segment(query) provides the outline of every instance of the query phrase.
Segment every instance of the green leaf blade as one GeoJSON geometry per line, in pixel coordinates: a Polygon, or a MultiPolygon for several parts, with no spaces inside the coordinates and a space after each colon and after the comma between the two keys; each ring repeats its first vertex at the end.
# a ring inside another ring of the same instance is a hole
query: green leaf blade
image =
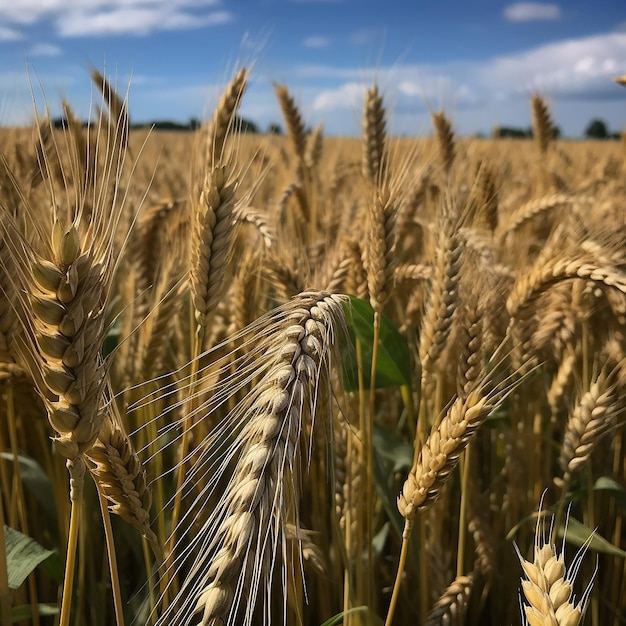
{"type": "MultiPolygon", "coordinates": [[[[350,295],[348,300],[343,304],[353,349],[345,351],[343,378],[345,391],[357,391],[359,387],[358,382],[358,367],[356,345],[358,340],[361,350],[365,389],[369,388],[369,381],[372,364],[374,333],[374,311],[369,302],[350,295]]],[[[381,314],[376,369],[376,388],[383,388],[406,385],[411,386],[412,372],[409,348],[405,339],[386,316],[381,314]]]]}
{"type": "Polygon", "coordinates": [[[48,550],[31,538],[12,528],[4,526],[9,589],[15,590],[20,587],[29,574],[41,563],[50,557],[55,553],[51,550],[48,550]]]}

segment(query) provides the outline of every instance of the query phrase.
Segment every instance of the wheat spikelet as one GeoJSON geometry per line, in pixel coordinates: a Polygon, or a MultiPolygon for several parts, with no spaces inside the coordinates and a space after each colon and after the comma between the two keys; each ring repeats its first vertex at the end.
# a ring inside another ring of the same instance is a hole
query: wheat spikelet
{"type": "Polygon", "coordinates": [[[477,185],[479,199],[480,213],[486,223],[489,230],[493,233],[497,230],[499,218],[498,214],[499,208],[499,201],[498,182],[494,170],[487,163],[482,163],[479,170],[477,185]]]}
{"type": "Polygon", "coordinates": [[[444,172],[449,173],[451,169],[456,153],[455,140],[451,124],[447,118],[444,111],[432,113],[431,116],[436,135],[440,161],[444,172]]]}
{"type": "Polygon", "coordinates": [[[308,136],[304,158],[304,164],[311,170],[315,168],[319,165],[322,156],[323,140],[323,124],[319,124],[308,136]]]}
{"type": "Polygon", "coordinates": [[[457,465],[459,458],[472,436],[498,403],[498,394],[484,395],[479,384],[464,398],[457,398],[433,428],[417,457],[405,482],[398,500],[398,510],[408,520],[414,519],[418,513],[427,509],[437,500],[447,479],[457,465]]]}
{"type": "Polygon", "coordinates": [[[614,376],[617,370],[613,370],[610,374],[602,373],[591,384],[588,390],[583,396],[568,420],[558,461],[563,473],[562,479],[555,477],[555,482],[560,485],[569,485],[572,479],[581,469],[589,459],[594,449],[602,438],[614,427],[617,417],[623,410],[619,387],[615,381],[614,376]]]}
{"type": "Polygon", "coordinates": [[[111,510],[140,531],[147,539],[156,555],[161,554],[157,538],[150,526],[150,512],[151,494],[146,481],[146,472],[130,440],[119,424],[119,420],[108,415],[104,420],[97,439],[93,446],[86,454],[91,463],[90,470],[100,490],[111,504],[111,510]]]}
{"type": "Polygon", "coordinates": [[[465,306],[463,310],[464,318],[463,328],[464,332],[461,356],[458,367],[457,385],[459,389],[459,396],[466,396],[471,390],[478,378],[482,369],[483,316],[480,305],[476,297],[476,301],[465,306]]]}
{"type": "Polygon", "coordinates": [[[307,136],[305,130],[305,126],[299,110],[285,85],[275,85],[274,88],[287,128],[288,135],[299,163],[304,163],[307,144],[307,136]]]}
{"type": "Polygon", "coordinates": [[[362,137],[362,168],[364,177],[374,186],[378,186],[382,182],[386,181],[387,161],[386,146],[385,111],[382,98],[376,85],[367,90],[364,102],[362,137]]]}
{"type": "Polygon", "coordinates": [[[191,288],[196,319],[200,328],[206,326],[209,316],[218,304],[223,286],[224,275],[232,241],[235,203],[234,199],[237,183],[231,179],[229,168],[220,165],[209,172],[199,199],[195,226],[194,259],[191,270],[191,288]]]}
{"type": "Polygon", "coordinates": [[[442,595],[437,601],[428,615],[426,626],[462,626],[465,622],[465,617],[474,581],[474,575],[467,575],[457,576],[453,582],[448,586],[442,595]]]}
{"type": "Polygon", "coordinates": [[[423,373],[427,374],[432,371],[434,365],[443,351],[450,329],[453,316],[459,303],[457,289],[459,283],[461,260],[463,249],[457,231],[454,217],[449,214],[443,217],[440,224],[430,296],[422,324],[420,342],[420,357],[423,373]]]}
{"type": "Polygon", "coordinates": [[[419,282],[425,282],[432,279],[432,268],[424,264],[414,264],[406,263],[397,266],[394,273],[394,283],[399,286],[404,283],[419,282]]]}
{"type": "Polygon", "coordinates": [[[83,453],[93,445],[102,424],[101,408],[108,368],[102,356],[103,344],[107,333],[106,308],[109,299],[118,250],[116,241],[124,207],[123,194],[117,195],[116,186],[121,183],[127,153],[121,143],[127,118],[122,118],[114,129],[107,125],[98,133],[95,149],[100,165],[99,176],[89,185],[89,177],[65,195],[66,205],[58,205],[56,183],[65,186],[77,169],[77,164],[92,157],[82,153],[81,141],[64,136],[69,153],[64,160],[56,143],[40,146],[41,168],[46,171],[47,188],[39,201],[51,207],[48,212],[28,202],[24,203],[25,223],[32,226],[32,232],[3,209],[1,226],[5,242],[9,241],[10,266],[15,269],[11,278],[19,304],[15,308],[25,334],[19,350],[21,361],[29,371],[46,406],[50,423],[56,432],[54,443],[56,451],[66,458],[71,472],[71,497],[79,500],[84,472],[83,453]],[[59,181],[52,178],[58,171],[59,181]]]}
{"type": "Polygon", "coordinates": [[[346,293],[355,295],[362,299],[368,299],[368,284],[367,275],[363,261],[363,253],[360,242],[350,239],[346,243],[349,257],[351,259],[350,270],[345,288],[346,293]]]}
{"type": "Polygon", "coordinates": [[[544,532],[540,534],[538,521],[534,548],[533,561],[531,562],[523,558],[515,545],[519,559],[526,578],[522,583],[522,590],[527,603],[523,606],[526,626],[577,626],[582,623],[587,603],[591,591],[592,581],[587,587],[580,601],[577,604],[573,592],[573,583],[584,554],[584,549],[579,551],[569,569],[565,567],[564,554],[565,543],[559,554],[554,544],[550,544],[544,532]]]}
{"type": "Polygon", "coordinates": [[[555,134],[555,128],[551,118],[549,109],[545,101],[538,94],[534,94],[531,99],[531,105],[533,132],[537,146],[542,157],[546,155],[549,145],[553,141],[555,134]]]}
{"type": "Polygon", "coordinates": [[[608,288],[615,289],[622,293],[626,293],[626,279],[622,273],[612,267],[604,267],[595,263],[595,260],[586,254],[577,258],[565,257],[545,260],[541,258],[530,271],[517,279],[507,300],[507,310],[512,318],[520,316],[525,308],[530,306],[534,301],[538,297],[551,286],[563,281],[579,278],[591,281],[601,288],[608,288]]]}
{"type": "Polygon", "coordinates": [[[575,197],[568,194],[560,193],[556,193],[531,200],[522,206],[509,218],[504,227],[502,234],[502,238],[513,234],[520,229],[526,224],[555,209],[561,207],[574,206],[583,203],[591,199],[586,197],[575,197]]]}
{"type": "Polygon", "coordinates": [[[207,144],[206,145],[205,160],[210,170],[224,162],[224,147],[228,136],[231,131],[236,130],[233,126],[237,111],[246,89],[249,77],[249,71],[245,68],[241,68],[231,80],[221,95],[212,117],[206,129],[207,144]]]}
{"type": "Polygon", "coordinates": [[[269,222],[269,216],[263,211],[251,206],[236,207],[235,214],[236,220],[240,223],[244,224],[246,223],[254,226],[262,240],[265,248],[270,249],[275,248],[276,244],[277,236],[269,222]]]}
{"type": "Polygon", "coordinates": [[[569,395],[568,393],[572,388],[576,372],[577,356],[572,346],[564,351],[556,372],[551,382],[547,397],[551,412],[551,420],[553,424],[557,424],[561,423],[564,413],[568,407],[569,395]]]}
{"type": "Polygon", "coordinates": [[[126,150],[128,142],[129,115],[126,103],[120,96],[103,74],[94,67],[91,72],[91,77],[103,96],[109,110],[109,124],[115,135],[118,141],[117,149],[126,150]]]}
{"type": "Polygon", "coordinates": [[[370,302],[375,311],[380,312],[391,295],[396,261],[395,254],[395,220],[397,212],[397,204],[389,191],[381,190],[376,195],[369,212],[369,230],[365,252],[365,264],[370,302]]]}
{"type": "MultiPolygon", "coordinates": [[[[314,418],[320,381],[328,374],[330,352],[336,332],[341,332],[345,324],[341,297],[321,292],[303,292],[272,315],[270,327],[262,328],[268,319],[255,325],[264,332],[261,340],[255,339],[254,354],[246,357],[260,378],[257,384],[206,443],[207,453],[200,466],[189,472],[184,489],[192,489],[200,471],[210,473],[212,489],[217,489],[220,475],[228,480],[225,489],[216,494],[218,503],[195,537],[189,537],[186,531],[179,533],[180,541],[193,561],[189,576],[183,583],[178,598],[180,609],[175,609],[177,602],[168,607],[158,624],[187,624],[193,614],[199,613],[202,626],[224,623],[251,624],[259,592],[264,594],[267,605],[263,610],[264,623],[268,623],[269,601],[276,558],[285,552],[287,523],[299,524],[297,509],[299,492],[297,463],[300,457],[300,436],[314,418]],[[232,441],[224,452],[225,437],[232,441]],[[232,475],[227,462],[233,462],[232,475]]],[[[195,525],[193,520],[182,519],[188,524],[195,525]]]]}

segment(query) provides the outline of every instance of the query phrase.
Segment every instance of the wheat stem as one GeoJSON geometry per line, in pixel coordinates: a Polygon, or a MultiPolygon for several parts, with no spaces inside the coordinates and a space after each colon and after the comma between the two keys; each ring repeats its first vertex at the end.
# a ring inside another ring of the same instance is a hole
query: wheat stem
{"type": "Polygon", "coordinates": [[[467,532],[468,498],[470,474],[470,464],[471,444],[469,444],[463,454],[463,458],[461,468],[461,497],[459,517],[458,539],[457,548],[457,577],[463,576],[464,569],[463,565],[467,532]]]}
{"type": "Polygon", "coordinates": [[[402,538],[402,542],[400,556],[391,598],[385,622],[385,626],[391,626],[395,612],[399,595],[407,558],[409,542],[412,529],[412,521],[406,518],[402,538]]]}
{"type": "Polygon", "coordinates": [[[116,622],[117,626],[124,626],[124,618],[120,584],[113,532],[107,500],[96,482],[98,494],[99,503],[102,515],[105,533],[107,555],[111,579],[111,584],[116,622]]]}
{"type": "Polygon", "coordinates": [[[74,576],[76,557],[76,551],[78,542],[79,524],[83,502],[82,498],[72,498],[71,505],[70,520],[65,565],[65,569],[59,626],[69,626],[71,613],[74,576]]]}

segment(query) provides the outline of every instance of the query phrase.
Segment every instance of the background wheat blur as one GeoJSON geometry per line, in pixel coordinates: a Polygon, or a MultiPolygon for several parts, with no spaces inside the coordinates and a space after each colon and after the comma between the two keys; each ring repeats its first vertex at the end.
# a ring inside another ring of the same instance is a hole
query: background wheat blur
{"type": "Polygon", "coordinates": [[[81,625],[138,624],[433,624],[622,624],[626,622],[626,453],[622,440],[626,393],[626,142],[556,142],[549,106],[536,94],[529,104],[534,140],[457,139],[450,114],[434,112],[432,138],[389,137],[384,96],[376,86],[364,87],[363,139],[324,138],[322,126],[310,130],[287,86],[274,86],[287,131],[286,137],[239,134],[236,114],[250,74],[242,68],[226,86],[211,118],[195,133],[128,131],[128,105],[97,70],[91,75],[102,96],[96,119],[86,129],[64,102],[65,131],[43,116],[29,129],[0,130],[0,525],[0,623],[81,625]]]}

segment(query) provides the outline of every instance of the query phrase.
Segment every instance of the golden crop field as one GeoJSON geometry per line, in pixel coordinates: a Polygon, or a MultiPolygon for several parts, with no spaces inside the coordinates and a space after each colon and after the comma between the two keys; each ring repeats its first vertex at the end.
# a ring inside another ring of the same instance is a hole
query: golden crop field
{"type": "Polygon", "coordinates": [[[457,138],[450,116],[434,111],[432,138],[388,137],[386,103],[377,87],[365,87],[362,139],[324,138],[323,126],[310,129],[286,86],[276,86],[286,136],[241,135],[233,124],[250,75],[244,68],[234,75],[206,123],[194,133],[128,131],[129,102],[123,101],[97,71],[91,76],[102,94],[101,115],[86,128],[64,102],[65,131],[42,117],[29,128],[0,131],[0,540],[0,623],[73,626],[146,625],[250,626],[276,624],[315,626],[520,624],[618,626],[626,621],[626,474],[623,432],[626,386],[626,141],[555,141],[550,110],[538,94],[529,103],[535,137],[531,140],[457,138]]]}

